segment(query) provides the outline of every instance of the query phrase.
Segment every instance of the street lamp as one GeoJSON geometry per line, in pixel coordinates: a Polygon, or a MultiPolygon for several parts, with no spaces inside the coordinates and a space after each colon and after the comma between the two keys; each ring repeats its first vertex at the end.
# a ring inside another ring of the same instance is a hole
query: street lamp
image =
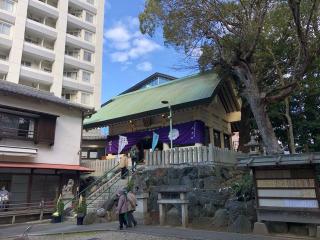
{"type": "Polygon", "coordinates": [[[168,117],[170,121],[170,131],[169,135],[170,141],[170,149],[174,148],[173,147],[173,138],[172,134],[173,136],[172,131],[172,109],[170,103],[169,105],[169,101],[165,100],[162,100],[161,103],[167,105],[169,109],[169,115],[168,117]]]}

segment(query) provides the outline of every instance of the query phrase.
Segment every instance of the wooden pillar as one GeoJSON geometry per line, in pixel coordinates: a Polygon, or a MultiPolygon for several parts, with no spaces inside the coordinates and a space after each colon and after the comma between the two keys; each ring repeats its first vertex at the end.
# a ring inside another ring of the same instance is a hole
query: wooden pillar
{"type": "Polygon", "coordinates": [[[220,134],[221,148],[222,149],[224,149],[225,145],[224,147],[224,134],[221,130],[220,134]]]}
{"type": "Polygon", "coordinates": [[[79,193],[77,191],[78,189],[80,193],[80,171],[77,171],[76,173],[77,183],[74,190],[75,195],[79,193]]]}
{"type": "Polygon", "coordinates": [[[33,175],[34,169],[31,169],[31,171],[29,177],[28,183],[27,198],[27,203],[30,203],[31,201],[31,193],[32,189],[33,175]]]}

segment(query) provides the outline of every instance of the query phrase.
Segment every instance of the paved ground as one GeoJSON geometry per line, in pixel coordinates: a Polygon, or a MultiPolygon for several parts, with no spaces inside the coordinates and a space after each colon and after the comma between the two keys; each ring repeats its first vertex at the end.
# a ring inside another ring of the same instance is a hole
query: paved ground
{"type": "MultiPolygon", "coordinates": [[[[130,240],[145,240],[149,239],[156,240],[168,239],[173,240],[189,239],[202,240],[212,240],[210,239],[219,240],[275,240],[302,239],[300,238],[277,236],[261,236],[249,234],[241,234],[200,230],[168,227],[152,226],[139,226],[135,228],[121,231],[117,231],[118,225],[116,222],[104,224],[96,224],[85,226],[78,226],[70,222],[66,222],[59,224],[40,224],[34,225],[29,235],[31,240],[51,240],[55,239],[72,240],[103,240],[105,239],[110,240],[114,239],[119,240],[123,239],[130,240]]],[[[22,234],[27,225],[18,225],[12,226],[0,227],[0,239],[14,239],[13,236],[18,236],[22,234]]]]}

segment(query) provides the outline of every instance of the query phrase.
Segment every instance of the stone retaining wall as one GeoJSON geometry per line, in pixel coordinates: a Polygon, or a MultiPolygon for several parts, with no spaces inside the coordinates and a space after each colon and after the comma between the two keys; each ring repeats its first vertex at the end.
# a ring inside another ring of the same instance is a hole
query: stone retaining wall
{"type": "MultiPolygon", "coordinates": [[[[141,192],[149,193],[148,210],[150,217],[150,223],[158,224],[158,218],[157,190],[159,186],[168,185],[186,185],[191,191],[186,195],[190,203],[188,208],[189,212],[189,221],[193,226],[200,225],[214,229],[225,229],[236,232],[250,232],[256,219],[253,200],[246,202],[238,201],[231,189],[232,184],[240,181],[244,173],[231,167],[213,166],[188,166],[186,167],[180,167],[149,169],[145,169],[139,170],[133,178],[134,184],[134,189],[138,189],[141,192]]],[[[180,222],[180,209],[178,206],[168,205],[167,223],[170,225],[178,225],[180,222]]]]}

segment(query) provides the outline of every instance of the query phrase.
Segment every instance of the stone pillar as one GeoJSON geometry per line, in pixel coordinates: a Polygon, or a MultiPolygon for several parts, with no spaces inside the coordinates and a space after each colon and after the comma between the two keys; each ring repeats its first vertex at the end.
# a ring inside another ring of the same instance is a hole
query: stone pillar
{"type": "Polygon", "coordinates": [[[163,150],[169,150],[170,148],[169,144],[167,143],[163,143],[163,150]]]}
{"type": "MultiPolygon", "coordinates": [[[[159,204],[159,213],[160,225],[164,225],[166,216],[165,208],[164,204],[160,203],[159,204]]],[[[158,193],[158,200],[161,200],[162,198],[161,193],[158,193]]]]}
{"type": "Polygon", "coordinates": [[[149,194],[147,193],[141,193],[136,195],[137,202],[137,206],[136,209],[135,214],[138,219],[142,219],[144,225],[145,224],[149,224],[148,204],[147,206],[148,202],[149,194]]]}
{"type": "Polygon", "coordinates": [[[255,225],[254,226],[253,233],[256,234],[263,235],[267,235],[269,234],[266,224],[261,222],[257,222],[253,224],[255,225]]]}
{"type": "MultiPolygon", "coordinates": [[[[182,215],[181,217],[182,221],[182,225],[185,229],[188,225],[188,205],[187,203],[182,203],[184,204],[181,204],[182,215]]],[[[186,194],[184,193],[180,193],[180,199],[182,200],[186,200],[186,194]]]]}

